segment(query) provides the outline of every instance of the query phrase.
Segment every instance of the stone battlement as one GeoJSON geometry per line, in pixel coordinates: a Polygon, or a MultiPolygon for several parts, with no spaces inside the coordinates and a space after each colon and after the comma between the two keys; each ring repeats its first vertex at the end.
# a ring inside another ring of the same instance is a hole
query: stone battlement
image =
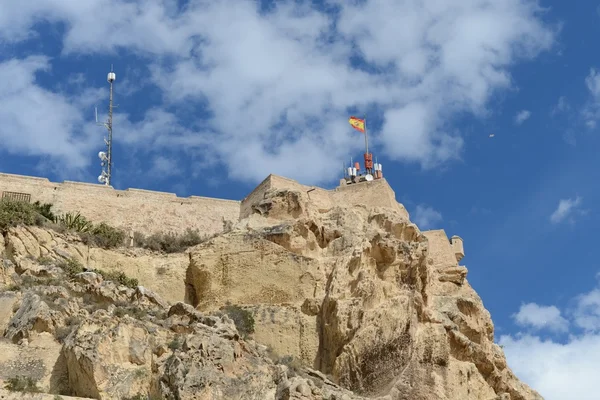
{"type": "Polygon", "coordinates": [[[17,197],[32,202],[51,203],[57,213],[77,212],[94,222],[104,221],[114,226],[127,230],[148,233],[163,231],[182,232],[188,228],[197,229],[207,234],[219,233],[227,222],[235,222],[252,214],[252,205],[259,203],[270,188],[296,190],[304,193],[317,208],[327,210],[338,204],[375,206],[392,208],[399,212],[408,214],[402,205],[396,202],[394,192],[384,179],[340,187],[330,190],[301,184],[294,180],[271,174],[241,201],[195,196],[179,197],[174,193],[152,191],[140,189],[117,190],[112,187],[100,184],[66,181],[60,183],[52,182],[46,178],[0,173],[0,192],[4,196],[17,197]]]}
{"type": "Polygon", "coordinates": [[[136,189],[118,190],[106,185],[67,181],[56,183],[44,178],[16,175],[0,173],[0,193],[8,192],[28,194],[31,202],[51,203],[58,213],[77,212],[94,222],[104,221],[112,225],[123,229],[150,233],[160,231],[183,232],[186,228],[197,229],[208,234],[220,232],[225,221],[237,221],[239,217],[240,201],[195,196],[185,197],[178,197],[173,193],[136,189]]]}
{"type": "Polygon", "coordinates": [[[396,201],[394,192],[385,179],[381,179],[369,182],[365,182],[349,185],[342,185],[332,190],[328,190],[314,186],[303,185],[294,180],[287,178],[271,174],[264,180],[241,202],[240,219],[249,216],[252,212],[252,205],[256,204],[262,200],[267,191],[273,189],[282,189],[295,190],[305,194],[315,207],[324,210],[332,209],[336,204],[356,205],[360,204],[373,207],[384,207],[393,209],[403,214],[408,218],[408,214],[404,206],[396,201]]]}

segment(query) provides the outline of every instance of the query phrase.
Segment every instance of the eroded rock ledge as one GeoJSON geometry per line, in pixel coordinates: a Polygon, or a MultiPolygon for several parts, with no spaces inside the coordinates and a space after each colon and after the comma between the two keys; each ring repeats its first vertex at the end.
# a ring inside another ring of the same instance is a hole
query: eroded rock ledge
{"type": "Polygon", "coordinates": [[[379,208],[312,205],[305,192],[271,189],[232,230],[181,254],[167,256],[137,249],[110,251],[88,248],[75,238],[36,228],[14,228],[1,240],[0,299],[0,380],[23,374],[34,377],[44,392],[98,399],[125,399],[140,395],[171,399],[285,399],[538,400],[541,396],[518,380],[508,367],[502,349],[494,343],[494,329],[490,315],[467,280],[467,268],[459,264],[463,244],[453,246],[443,231],[422,232],[408,218],[403,208],[379,208]],[[91,271],[68,276],[58,265],[70,257],[90,268],[120,270],[139,280],[141,286],[132,289],[103,279],[91,271]],[[228,304],[235,304],[254,316],[254,333],[247,337],[219,310],[228,304]]]}

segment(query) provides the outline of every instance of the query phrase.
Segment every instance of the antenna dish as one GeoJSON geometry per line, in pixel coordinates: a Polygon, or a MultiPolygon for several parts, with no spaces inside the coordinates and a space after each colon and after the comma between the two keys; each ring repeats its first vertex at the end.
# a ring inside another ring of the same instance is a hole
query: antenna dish
{"type": "Polygon", "coordinates": [[[368,181],[373,181],[374,178],[373,177],[371,174],[367,174],[365,177],[365,180],[368,181]]]}
{"type": "Polygon", "coordinates": [[[109,72],[107,77],[107,81],[110,83],[113,83],[116,79],[116,74],[113,72],[109,72]]]}
{"type": "Polygon", "coordinates": [[[101,175],[97,177],[99,178],[98,179],[99,183],[105,183],[105,179],[107,179],[103,176],[105,175],[101,175]]]}
{"type": "Polygon", "coordinates": [[[101,151],[98,153],[98,157],[103,161],[107,160],[107,154],[105,152],[101,151]]]}

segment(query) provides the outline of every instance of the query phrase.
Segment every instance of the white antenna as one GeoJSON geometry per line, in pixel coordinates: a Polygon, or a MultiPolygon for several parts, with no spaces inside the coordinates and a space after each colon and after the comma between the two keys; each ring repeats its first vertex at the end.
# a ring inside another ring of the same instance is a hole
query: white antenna
{"type": "Polygon", "coordinates": [[[101,159],[102,172],[98,179],[99,182],[104,184],[110,187],[112,174],[112,128],[113,100],[113,84],[116,79],[116,75],[113,71],[113,67],[111,63],[111,72],[108,73],[107,80],[110,85],[109,108],[108,118],[107,122],[98,124],[97,109],[96,110],[96,122],[97,124],[105,127],[108,131],[108,139],[104,138],[104,142],[107,147],[107,152],[99,152],[97,156],[101,159]]]}

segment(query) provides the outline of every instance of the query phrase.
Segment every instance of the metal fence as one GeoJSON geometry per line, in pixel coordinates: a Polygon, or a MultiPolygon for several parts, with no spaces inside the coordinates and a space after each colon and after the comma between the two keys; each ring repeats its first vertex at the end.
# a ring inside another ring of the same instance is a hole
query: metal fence
{"type": "Polygon", "coordinates": [[[10,200],[16,201],[20,201],[29,203],[31,200],[31,195],[26,193],[3,191],[2,194],[2,199],[6,198],[10,200]]]}

